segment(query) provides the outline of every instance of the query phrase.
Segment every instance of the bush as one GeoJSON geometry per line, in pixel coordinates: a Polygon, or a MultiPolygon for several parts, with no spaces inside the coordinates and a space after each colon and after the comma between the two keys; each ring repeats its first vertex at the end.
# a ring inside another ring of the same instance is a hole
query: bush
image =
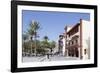
{"type": "Polygon", "coordinates": [[[40,54],[45,55],[46,51],[45,49],[37,49],[37,54],[40,54]]]}

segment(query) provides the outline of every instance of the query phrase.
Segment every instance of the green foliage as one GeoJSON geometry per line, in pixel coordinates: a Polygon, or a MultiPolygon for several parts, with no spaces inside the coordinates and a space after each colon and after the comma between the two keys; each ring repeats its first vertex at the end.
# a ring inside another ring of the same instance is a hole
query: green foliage
{"type": "Polygon", "coordinates": [[[24,52],[27,52],[31,51],[31,46],[33,50],[32,51],[34,54],[34,47],[35,49],[34,41],[28,41],[23,43],[24,52]],[[30,45],[31,43],[32,45],[33,46],[30,45]]]}
{"type": "Polygon", "coordinates": [[[43,41],[41,41],[41,47],[45,48],[43,49],[49,48],[50,44],[48,40],[48,37],[46,36],[45,35],[43,41]]]}
{"type": "Polygon", "coordinates": [[[49,40],[48,36],[44,36],[44,41],[48,41],[49,40]]]}
{"type": "Polygon", "coordinates": [[[22,37],[22,38],[24,41],[28,39],[28,35],[27,34],[23,34],[22,37]]]}
{"type": "Polygon", "coordinates": [[[45,41],[41,41],[41,47],[45,48],[49,48],[49,42],[45,41]]]}
{"type": "Polygon", "coordinates": [[[46,52],[46,50],[41,48],[39,49],[37,49],[37,54],[45,54],[46,52]]]}
{"type": "MultiPolygon", "coordinates": [[[[27,31],[27,33],[30,37],[30,38],[31,42],[33,40],[33,35],[35,40],[35,41],[34,45],[35,44],[34,52],[36,53],[36,48],[38,48],[37,45],[36,41],[37,43],[36,37],[37,39],[37,32],[40,27],[39,22],[35,21],[31,21],[31,22],[27,31]]],[[[32,42],[30,43],[31,49],[31,53],[32,55],[33,51],[32,48],[33,50],[33,46],[32,42]]]]}
{"type": "Polygon", "coordinates": [[[24,33],[22,39],[23,37],[23,47],[24,49],[23,50],[24,52],[32,54],[32,53],[39,54],[45,54],[46,53],[48,49],[52,49],[56,47],[56,42],[55,41],[49,42],[49,40],[48,36],[44,36],[43,39],[43,41],[38,40],[36,39],[37,37],[37,33],[40,27],[39,22],[35,21],[32,21],[29,26],[28,30],[27,31],[25,35],[24,33]],[[34,35],[34,40],[32,39],[33,37],[34,35]],[[29,37],[30,35],[30,39],[28,39],[29,37]]]}
{"type": "Polygon", "coordinates": [[[56,47],[56,43],[57,42],[53,41],[51,42],[50,43],[50,48],[55,48],[56,47]]]}
{"type": "Polygon", "coordinates": [[[30,35],[30,39],[32,40],[32,38],[34,35],[36,39],[37,35],[37,31],[38,31],[40,27],[39,22],[35,21],[31,21],[31,22],[27,31],[27,34],[30,35]]]}

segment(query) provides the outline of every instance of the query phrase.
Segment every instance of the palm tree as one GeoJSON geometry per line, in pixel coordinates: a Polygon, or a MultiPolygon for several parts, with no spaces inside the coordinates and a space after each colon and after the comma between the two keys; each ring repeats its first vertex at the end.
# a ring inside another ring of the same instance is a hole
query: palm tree
{"type": "MultiPolygon", "coordinates": [[[[30,40],[32,41],[33,40],[33,36],[34,36],[35,42],[35,47],[34,51],[36,55],[36,44],[37,32],[40,27],[39,24],[39,22],[35,21],[31,21],[30,25],[29,26],[28,33],[30,36],[30,40]]],[[[31,55],[32,53],[32,42],[31,44],[31,55]]]]}

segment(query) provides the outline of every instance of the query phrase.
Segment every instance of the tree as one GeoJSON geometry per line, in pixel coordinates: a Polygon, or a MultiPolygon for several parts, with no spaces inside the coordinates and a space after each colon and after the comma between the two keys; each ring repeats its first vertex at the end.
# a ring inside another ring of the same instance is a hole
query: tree
{"type": "Polygon", "coordinates": [[[28,38],[28,35],[24,34],[22,36],[22,45],[23,43],[22,51],[22,55],[25,55],[26,51],[25,48],[26,50],[25,46],[25,42],[28,38]]]}
{"type": "Polygon", "coordinates": [[[42,42],[42,48],[43,46],[45,50],[49,51],[50,49],[51,55],[53,50],[56,46],[56,42],[54,41],[49,42],[49,40],[48,36],[44,36],[43,40],[44,39],[42,42]]]}
{"type": "MultiPolygon", "coordinates": [[[[30,25],[29,26],[28,33],[30,36],[30,40],[32,41],[33,40],[33,36],[34,36],[35,42],[35,47],[34,51],[36,55],[36,44],[37,32],[40,27],[39,24],[39,22],[35,21],[31,21],[30,25]]],[[[31,55],[32,53],[32,42],[31,44],[31,55]]]]}
{"type": "Polygon", "coordinates": [[[56,46],[56,42],[54,41],[53,41],[51,43],[50,41],[50,45],[51,55],[53,50],[56,46]]]}
{"type": "Polygon", "coordinates": [[[24,42],[24,46],[23,44],[25,55],[27,55],[25,54],[32,55],[30,54],[31,52],[34,53],[35,46],[35,42],[34,41],[26,40],[28,41],[24,42]],[[30,49],[32,46],[32,50],[30,49]],[[31,43],[32,45],[33,46],[30,45],[31,43]]]}
{"type": "Polygon", "coordinates": [[[44,40],[47,41],[48,41],[49,37],[48,39],[48,36],[44,36],[44,40]]]}
{"type": "Polygon", "coordinates": [[[44,38],[43,42],[42,42],[45,48],[49,48],[49,44],[48,40],[49,40],[48,36],[44,36],[44,38]]]}
{"type": "Polygon", "coordinates": [[[49,45],[48,36],[44,36],[43,39],[43,41],[41,41],[41,48],[45,50],[45,52],[47,52],[50,44],[49,45]]]}
{"type": "Polygon", "coordinates": [[[44,43],[45,45],[44,41],[40,41],[38,40],[36,41],[37,47],[37,56],[38,54],[45,55],[46,51],[45,47],[43,46],[45,46],[44,43]]]}

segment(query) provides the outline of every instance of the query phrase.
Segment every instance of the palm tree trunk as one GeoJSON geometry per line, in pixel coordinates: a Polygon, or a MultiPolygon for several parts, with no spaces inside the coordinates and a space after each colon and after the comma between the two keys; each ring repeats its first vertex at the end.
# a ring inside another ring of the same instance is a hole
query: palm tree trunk
{"type": "Polygon", "coordinates": [[[31,39],[31,57],[33,52],[32,51],[32,36],[31,39]]]}
{"type": "Polygon", "coordinates": [[[35,51],[35,56],[37,56],[37,50],[36,52],[37,47],[36,43],[37,39],[36,41],[36,34],[35,37],[35,49],[34,53],[35,51]]]}
{"type": "Polygon", "coordinates": [[[24,48],[25,44],[25,39],[24,41],[23,44],[24,42],[23,50],[23,54],[25,57],[25,46],[24,48]]]}

